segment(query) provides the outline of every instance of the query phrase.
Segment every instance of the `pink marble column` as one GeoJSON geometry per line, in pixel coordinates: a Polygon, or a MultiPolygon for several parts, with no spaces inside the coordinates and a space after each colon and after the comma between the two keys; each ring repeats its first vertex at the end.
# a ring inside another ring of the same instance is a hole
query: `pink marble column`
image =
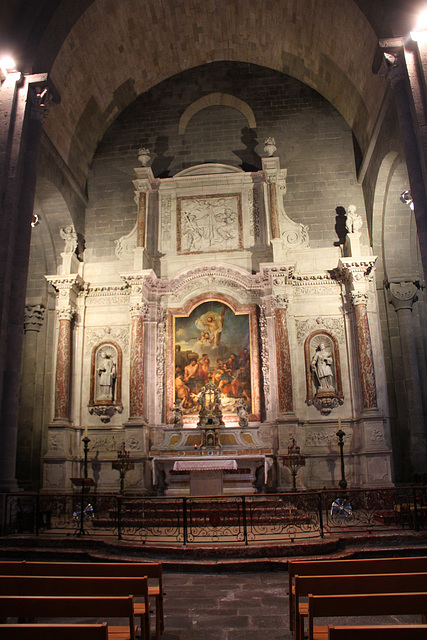
{"type": "Polygon", "coordinates": [[[58,342],[56,362],[55,395],[55,412],[54,419],[58,421],[64,421],[68,422],[70,418],[70,390],[71,368],[71,323],[74,313],[73,309],[69,308],[64,310],[59,310],[59,323],[58,342]]]}
{"type": "Polygon", "coordinates": [[[142,191],[139,194],[138,208],[137,241],[137,246],[144,248],[145,246],[146,224],[146,214],[148,197],[146,192],[142,191]]]}
{"type": "Polygon", "coordinates": [[[278,392],[279,406],[279,412],[284,413],[293,412],[293,402],[292,385],[291,364],[289,338],[287,324],[287,315],[286,308],[275,308],[275,325],[276,341],[277,363],[278,392]]]}
{"type": "Polygon", "coordinates": [[[143,349],[144,327],[144,318],[141,310],[139,307],[131,310],[131,316],[132,320],[131,329],[130,377],[130,413],[129,418],[135,420],[143,418],[144,398],[144,364],[143,349]]]}
{"type": "Polygon", "coordinates": [[[363,403],[364,410],[373,409],[377,407],[377,398],[375,374],[373,353],[367,313],[366,295],[363,294],[353,293],[352,298],[352,302],[355,308],[358,357],[359,368],[362,391],[363,403]]]}

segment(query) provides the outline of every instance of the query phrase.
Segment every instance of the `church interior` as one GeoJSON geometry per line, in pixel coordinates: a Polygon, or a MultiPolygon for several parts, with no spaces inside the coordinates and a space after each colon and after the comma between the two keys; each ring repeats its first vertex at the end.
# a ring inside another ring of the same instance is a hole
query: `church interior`
{"type": "Polygon", "coordinates": [[[120,480],[113,463],[120,451],[132,459],[124,481],[127,494],[171,496],[273,493],[302,490],[337,487],[341,477],[339,429],[348,487],[366,488],[402,486],[427,470],[427,315],[424,278],[427,267],[427,196],[425,110],[426,26],[417,21],[424,3],[406,0],[277,0],[266,3],[256,0],[125,0],[84,0],[76,1],[2,2],[0,37],[2,59],[1,82],[1,284],[0,491],[68,492],[82,472],[83,455],[99,491],[118,492],[120,480]],[[293,477],[286,456],[297,451],[305,463],[293,477]]]}

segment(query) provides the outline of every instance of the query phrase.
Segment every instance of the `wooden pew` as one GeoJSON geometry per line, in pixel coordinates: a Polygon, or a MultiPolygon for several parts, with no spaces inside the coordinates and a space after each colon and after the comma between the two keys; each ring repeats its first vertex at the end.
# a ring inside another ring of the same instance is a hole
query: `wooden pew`
{"type": "Polygon", "coordinates": [[[146,577],[131,578],[123,577],[117,578],[53,576],[0,576],[0,595],[31,596],[128,596],[141,597],[144,601],[139,604],[137,615],[141,615],[141,635],[144,640],[150,640],[150,622],[149,615],[148,586],[146,577]]]}
{"type": "Polygon", "coordinates": [[[308,602],[300,602],[301,598],[309,595],[360,594],[373,593],[380,594],[386,591],[390,593],[406,592],[427,592],[427,573],[397,573],[393,574],[369,574],[338,576],[295,576],[295,611],[294,634],[296,640],[304,640],[304,622],[308,612],[308,602]]]}
{"type": "Polygon", "coordinates": [[[415,557],[382,558],[360,559],[315,560],[301,560],[291,561],[288,563],[289,585],[288,595],[289,599],[289,617],[290,629],[293,630],[293,625],[295,618],[294,595],[294,581],[295,575],[303,576],[312,575],[338,575],[388,573],[427,572],[427,556],[415,557]]]}
{"type": "MultiPolygon", "coordinates": [[[[338,595],[308,595],[308,640],[328,640],[328,626],[314,626],[314,620],[318,617],[356,616],[389,615],[424,615],[427,610],[427,592],[422,593],[397,593],[338,595]]],[[[427,624],[426,626],[426,638],[427,636],[427,624]]]]}
{"type": "Polygon", "coordinates": [[[426,640],[427,634],[427,627],[424,625],[371,625],[345,626],[335,626],[329,625],[328,630],[329,631],[328,640],[426,640]]]}
{"type": "MultiPolygon", "coordinates": [[[[134,605],[133,596],[107,597],[99,597],[89,596],[85,597],[75,596],[12,596],[0,596],[0,619],[4,620],[10,617],[23,618],[79,618],[124,618],[128,620],[127,625],[119,626],[108,626],[108,640],[136,640],[136,628],[134,614],[134,605]]],[[[57,640],[62,640],[60,635],[57,640]]]]}
{"type": "Polygon", "coordinates": [[[101,624],[86,625],[80,624],[54,624],[50,625],[44,624],[6,624],[0,625],[0,640],[101,640],[108,640],[108,626],[106,622],[101,624]]]}
{"type": "MultiPolygon", "coordinates": [[[[160,640],[160,636],[164,629],[164,595],[162,573],[162,564],[157,562],[137,563],[71,562],[38,562],[16,561],[0,561],[0,575],[43,575],[58,576],[62,575],[69,576],[114,577],[136,577],[147,576],[148,580],[154,581],[154,585],[149,583],[148,594],[150,599],[155,598],[156,604],[156,640],[160,640]]],[[[140,616],[139,602],[135,602],[135,614],[140,616]]]]}

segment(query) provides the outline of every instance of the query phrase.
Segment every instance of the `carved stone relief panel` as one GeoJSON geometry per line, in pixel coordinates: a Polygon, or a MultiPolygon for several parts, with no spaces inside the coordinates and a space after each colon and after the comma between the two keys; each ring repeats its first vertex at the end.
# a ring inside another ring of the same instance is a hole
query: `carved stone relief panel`
{"type": "Polygon", "coordinates": [[[242,204],[240,194],[222,194],[202,197],[198,196],[178,197],[177,202],[177,252],[181,254],[243,250],[242,204]]]}

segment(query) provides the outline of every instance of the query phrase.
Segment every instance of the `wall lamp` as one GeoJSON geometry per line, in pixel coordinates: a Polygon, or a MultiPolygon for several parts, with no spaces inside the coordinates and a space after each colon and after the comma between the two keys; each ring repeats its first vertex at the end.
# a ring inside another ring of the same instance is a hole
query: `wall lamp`
{"type": "Polygon", "coordinates": [[[400,201],[404,204],[406,204],[410,206],[411,210],[414,210],[414,203],[412,197],[411,191],[409,190],[405,190],[400,196],[400,201]]]}
{"type": "Polygon", "coordinates": [[[4,56],[0,58],[0,81],[3,82],[6,78],[8,72],[15,71],[16,69],[16,64],[14,60],[9,56],[4,56]]]}

